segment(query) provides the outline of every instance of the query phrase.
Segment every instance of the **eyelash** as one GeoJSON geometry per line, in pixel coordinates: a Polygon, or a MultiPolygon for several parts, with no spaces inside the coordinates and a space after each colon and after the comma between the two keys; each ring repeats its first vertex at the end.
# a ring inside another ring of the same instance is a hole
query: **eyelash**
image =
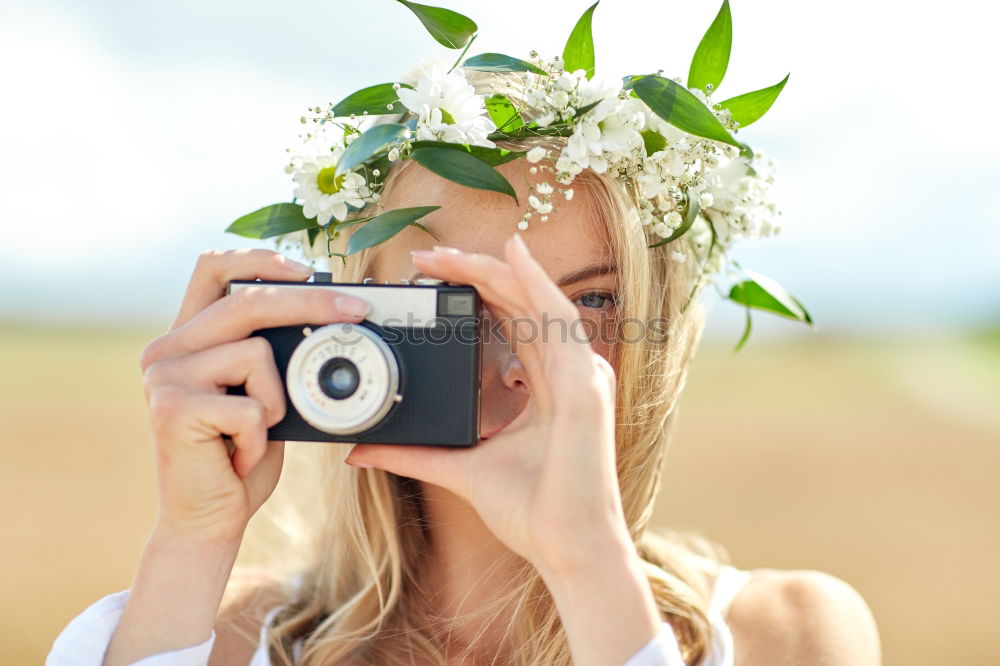
{"type": "Polygon", "coordinates": [[[585,292],[573,301],[573,302],[589,309],[594,309],[599,310],[610,306],[613,307],[616,305],[616,299],[615,295],[609,292],[595,291],[585,292]],[[592,297],[593,296],[598,296],[605,299],[605,305],[598,307],[591,307],[578,302],[588,297],[592,297]]]}

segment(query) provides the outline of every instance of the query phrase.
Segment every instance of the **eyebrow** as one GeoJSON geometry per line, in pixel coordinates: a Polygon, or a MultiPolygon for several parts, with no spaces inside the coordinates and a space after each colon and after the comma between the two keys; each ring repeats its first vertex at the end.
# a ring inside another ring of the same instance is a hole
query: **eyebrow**
{"type": "Polygon", "coordinates": [[[616,266],[612,264],[603,263],[601,264],[591,264],[575,271],[569,273],[556,280],[556,284],[561,287],[567,286],[584,280],[589,278],[603,275],[616,274],[617,270],[616,266]]]}
{"type": "MultiPolygon", "coordinates": [[[[568,273],[555,281],[558,286],[563,287],[597,276],[616,274],[617,270],[616,266],[612,264],[603,263],[601,264],[591,264],[577,270],[568,273]]],[[[427,277],[422,272],[418,271],[408,277],[411,283],[420,278],[427,277]]]]}

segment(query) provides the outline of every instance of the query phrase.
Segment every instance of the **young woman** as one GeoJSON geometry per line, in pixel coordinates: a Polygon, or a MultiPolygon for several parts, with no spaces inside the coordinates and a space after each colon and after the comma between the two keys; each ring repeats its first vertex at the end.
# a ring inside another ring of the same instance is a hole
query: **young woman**
{"type": "MultiPolygon", "coordinates": [[[[879,665],[876,624],[862,598],[847,583],[817,571],[735,570],[719,550],[696,538],[648,529],[671,427],[704,317],[697,300],[689,301],[696,270],[669,255],[688,239],[651,249],[631,190],[618,179],[584,170],[573,182],[574,196],[518,235],[514,232],[526,209],[507,196],[461,187],[409,161],[393,167],[381,195],[385,209],[441,203],[442,208],[421,221],[436,238],[412,226],[380,245],[331,264],[337,282],[398,281],[423,276],[476,286],[486,306],[485,319],[499,322],[511,344],[491,339],[483,348],[480,442],[469,449],[317,443],[298,445],[316,460],[296,471],[296,484],[311,503],[301,517],[310,537],[308,549],[288,554],[304,564],[295,571],[232,571],[248,522],[272,493],[283,467],[284,442],[266,441],[266,429],[284,416],[283,388],[268,343],[249,334],[260,327],[362,320],[368,305],[330,289],[292,292],[259,287],[224,296],[229,279],[306,280],[311,270],[267,250],[213,251],[201,255],[172,328],[145,348],[141,357],[158,473],[160,511],[130,590],[102,599],[67,627],[54,646],[49,663],[159,664],[518,664],[762,666],[776,664],[879,665]],[[226,385],[246,384],[247,396],[226,395],[226,385]]],[[[524,201],[542,176],[522,160],[498,166],[524,201]]]]}

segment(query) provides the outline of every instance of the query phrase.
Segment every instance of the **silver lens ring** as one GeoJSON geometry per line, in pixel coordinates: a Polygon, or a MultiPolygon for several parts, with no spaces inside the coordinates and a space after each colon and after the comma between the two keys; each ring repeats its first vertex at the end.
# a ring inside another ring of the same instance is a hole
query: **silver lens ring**
{"type": "Polygon", "coordinates": [[[317,429],[330,434],[347,435],[370,429],[379,423],[392,407],[397,395],[399,380],[398,366],[393,352],[378,335],[366,327],[348,323],[335,323],[317,329],[296,347],[289,361],[286,377],[289,396],[294,406],[305,421],[317,429]],[[321,387],[320,372],[326,363],[334,359],[347,359],[357,370],[358,386],[349,396],[339,399],[331,398],[321,387]]]}

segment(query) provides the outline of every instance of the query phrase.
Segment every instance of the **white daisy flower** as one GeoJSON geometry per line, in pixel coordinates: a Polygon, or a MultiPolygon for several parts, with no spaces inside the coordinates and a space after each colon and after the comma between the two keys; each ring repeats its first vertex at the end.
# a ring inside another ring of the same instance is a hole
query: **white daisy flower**
{"type": "Polygon", "coordinates": [[[475,90],[467,81],[461,68],[447,74],[442,68],[433,67],[427,76],[421,77],[414,89],[400,88],[397,92],[402,103],[417,116],[416,135],[417,140],[431,140],[476,145],[493,148],[495,144],[486,137],[497,128],[486,113],[484,96],[475,94],[475,90]]]}
{"type": "Polygon", "coordinates": [[[348,205],[360,208],[371,194],[364,177],[354,171],[336,175],[336,167],[344,151],[342,146],[324,149],[319,146],[307,146],[306,150],[293,157],[293,180],[298,184],[293,195],[303,203],[303,213],[306,218],[316,218],[318,224],[325,227],[333,217],[341,222],[346,219],[349,211],[348,205]]]}

